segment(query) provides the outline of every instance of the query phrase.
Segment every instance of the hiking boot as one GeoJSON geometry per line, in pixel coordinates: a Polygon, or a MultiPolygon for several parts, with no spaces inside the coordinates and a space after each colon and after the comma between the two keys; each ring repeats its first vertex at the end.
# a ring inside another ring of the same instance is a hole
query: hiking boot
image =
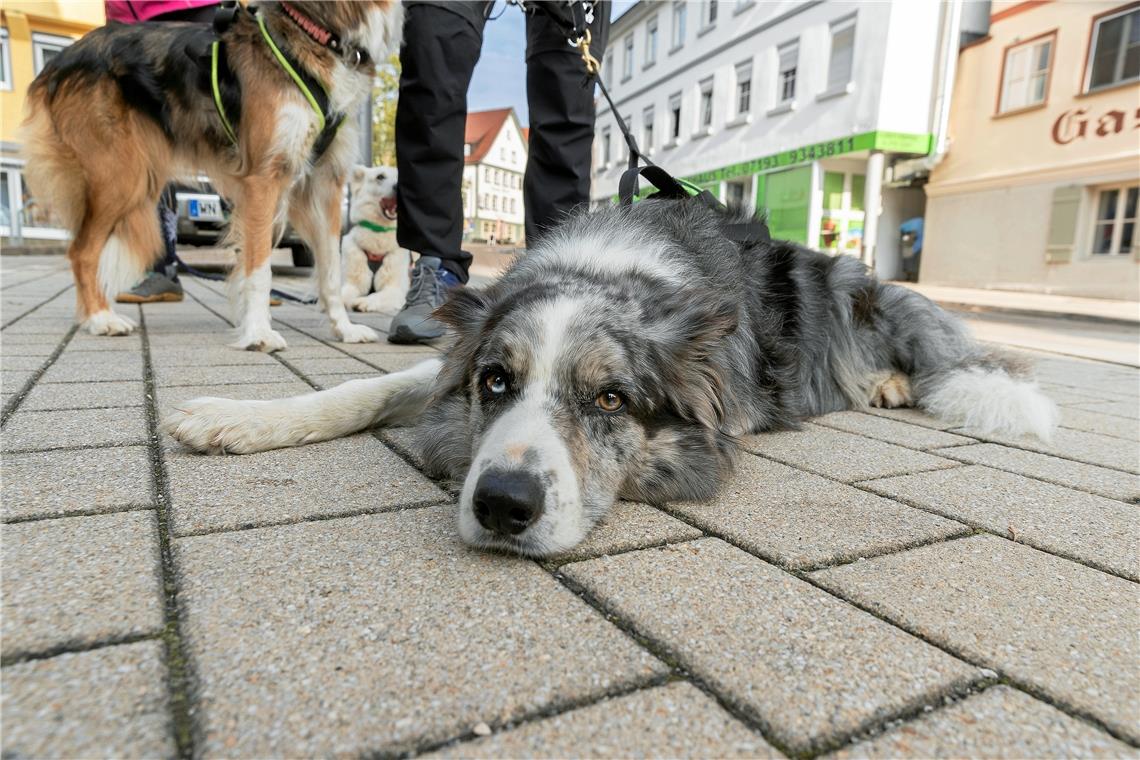
{"type": "Polygon", "coordinates": [[[432,312],[446,301],[447,292],[462,285],[455,274],[441,267],[441,258],[428,256],[421,256],[413,269],[410,286],[404,307],[393,320],[390,326],[387,340],[391,343],[400,344],[420,343],[443,337],[447,326],[431,317],[432,312]]]}
{"type": "Polygon", "coordinates": [[[148,273],[144,279],[129,290],[117,295],[116,301],[120,303],[144,303],[167,302],[179,302],[183,300],[183,289],[181,284],[178,280],[153,271],[148,273]]]}

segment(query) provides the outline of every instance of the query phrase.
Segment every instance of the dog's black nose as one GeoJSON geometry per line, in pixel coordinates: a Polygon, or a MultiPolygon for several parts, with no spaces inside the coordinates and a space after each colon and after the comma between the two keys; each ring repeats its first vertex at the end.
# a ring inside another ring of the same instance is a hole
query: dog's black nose
{"type": "Polygon", "coordinates": [[[545,498],[545,489],[539,478],[529,472],[514,470],[489,470],[481,475],[476,485],[473,498],[474,513],[479,523],[488,530],[505,535],[517,535],[539,519],[543,511],[545,498]]]}

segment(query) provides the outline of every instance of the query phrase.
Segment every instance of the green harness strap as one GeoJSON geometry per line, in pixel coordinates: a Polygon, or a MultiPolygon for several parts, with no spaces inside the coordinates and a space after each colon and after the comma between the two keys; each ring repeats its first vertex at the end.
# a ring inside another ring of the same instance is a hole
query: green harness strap
{"type": "Polygon", "coordinates": [[[355,225],[376,233],[392,232],[396,231],[397,227],[390,227],[377,224],[367,220],[360,220],[355,225]]]}
{"type": "MultiPolygon", "coordinates": [[[[294,82],[317,116],[319,123],[318,133],[324,132],[326,125],[326,117],[311,90],[290,63],[270,35],[265,25],[264,15],[258,14],[257,20],[262,35],[278,63],[294,82]]],[[[220,41],[216,40],[211,44],[211,85],[215,106],[229,139],[236,145],[238,141],[235,131],[227,115],[222,101],[218,78],[218,70],[220,41]]],[[[327,91],[324,98],[328,100],[327,91]]]]}

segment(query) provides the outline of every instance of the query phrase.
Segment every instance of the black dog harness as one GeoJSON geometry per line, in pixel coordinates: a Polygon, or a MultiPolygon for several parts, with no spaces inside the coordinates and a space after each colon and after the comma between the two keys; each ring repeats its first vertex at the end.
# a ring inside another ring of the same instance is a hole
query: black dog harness
{"type": "MultiPolygon", "coordinates": [[[[255,23],[273,58],[294,83],[318,118],[320,130],[312,148],[310,159],[314,163],[320,159],[330,146],[346,116],[344,112],[331,110],[327,88],[292,57],[287,47],[275,40],[266,25],[264,16],[255,9],[245,8],[232,0],[221,5],[215,13],[212,31],[199,42],[197,58],[201,69],[207,74],[208,88],[227,137],[236,147],[238,126],[241,116],[241,86],[229,64],[225,48],[224,34],[235,23],[246,17],[255,23]]],[[[325,29],[287,2],[280,2],[286,16],[316,42],[342,57],[347,65],[358,68],[371,65],[372,60],[367,50],[358,46],[346,46],[338,35],[325,29]]]]}

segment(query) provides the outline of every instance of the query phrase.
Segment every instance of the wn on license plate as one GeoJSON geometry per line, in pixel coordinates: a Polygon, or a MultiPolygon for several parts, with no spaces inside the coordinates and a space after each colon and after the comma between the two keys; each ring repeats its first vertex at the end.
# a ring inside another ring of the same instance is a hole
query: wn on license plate
{"type": "Polygon", "coordinates": [[[217,220],[222,218],[220,201],[215,199],[190,199],[188,204],[189,218],[196,219],[217,220]]]}

